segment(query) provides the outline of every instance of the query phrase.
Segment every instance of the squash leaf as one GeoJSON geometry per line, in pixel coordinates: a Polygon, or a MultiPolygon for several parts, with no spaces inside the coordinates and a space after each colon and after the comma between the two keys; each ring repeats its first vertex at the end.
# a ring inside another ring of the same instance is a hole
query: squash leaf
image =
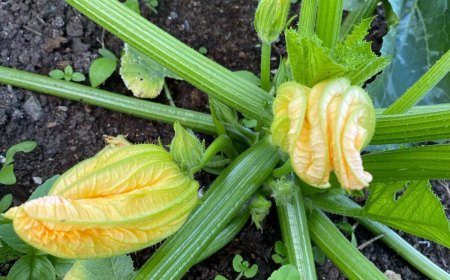
{"type": "Polygon", "coordinates": [[[76,261],[74,265],[71,270],[67,273],[65,279],[70,280],[92,279],[101,280],[124,280],[131,279],[134,274],[133,262],[131,258],[127,255],[118,256],[109,258],[86,260],[76,261]]]}
{"type": "MultiPolygon", "coordinates": [[[[399,19],[399,23],[391,27],[389,33],[384,37],[381,51],[382,55],[393,55],[393,61],[374,82],[369,85],[367,89],[373,98],[376,107],[387,107],[407,90],[411,86],[449,49],[450,39],[448,28],[450,24],[450,11],[447,0],[389,0],[393,10],[399,19]]],[[[429,104],[449,102],[450,98],[448,91],[450,87],[450,75],[446,75],[419,104],[429,104]]]]}
{"type": "Polygon", "coordinates": [[[163,87],[166,77],[177,79],[182,79],[166,68],[162,66],[152,59],[144,55],[134,48],[126,44],[125,44],[123,56],[122,54],[121,63],[120,74],[127,88],[131,90],[136,97],[145,98],[154,98],[159,95],[163,87]]]}

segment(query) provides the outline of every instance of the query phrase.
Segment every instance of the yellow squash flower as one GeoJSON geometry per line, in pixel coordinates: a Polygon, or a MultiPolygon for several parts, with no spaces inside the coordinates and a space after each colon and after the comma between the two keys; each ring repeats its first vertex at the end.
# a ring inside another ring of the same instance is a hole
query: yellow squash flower
{"type": "Polygon", "coordinates": [[[198,201],[197,195],[198,183],[190,178],[182,172],[169,153],[159,146],[150,144],[130,145],[108,146],[95,156],[76,165],[61,176],[55,183],[47,196],[30,201],[18,207],[11,208],[4,216],[12,220],[15,231],[22,239],[37,249],[62,258],[81,259],[106,257],[123,254],[147,247],[162,240],[176,231],[184,222],[198,201]]]}
{"type": "Polygon", "coordinates": [[[291,163],[296,174],[303,180],[309,184],[320,188],[330,187],[329,180],[330,172],[334,171],[342,187],[346,189],[361,189],[371,183],[372,177],[369,173],[364,171],[360,154],[361,149],[368,144],[373,134],[375,126],[375,112],[371,101],[368,95],[361,87],[351,86],[349,80],[341,78],[321,82],[309,90],[303,86],[293,82],[286,83],[279,87],[276,98],[273,105],[274,119],[272,126],[272,140],[290,155],[291,163]]]}

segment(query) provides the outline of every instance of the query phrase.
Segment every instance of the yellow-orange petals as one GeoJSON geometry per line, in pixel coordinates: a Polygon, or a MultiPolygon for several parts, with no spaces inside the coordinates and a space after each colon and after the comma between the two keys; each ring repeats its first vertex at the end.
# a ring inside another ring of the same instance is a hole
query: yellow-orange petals
{"type": "MultiPolygon", "coordinates": [[[[360,154],[360,150],[370,141],[374,130],[375,122],[375,115],[372,103],[366,92],[359,87],[351,86],[349,81],[345,77],[322,82],[316,85],[306,94],[301,96],[290,93],[285,88],[303,88],[305,87],[289,81],[289,87],[280,86],[273,106],[274,120],[272,127],[272,141],[290,154],[291,162],[294,170],[299,177],[310,185],[322,188],[329,187],[329,174],[333,169],[342,187],[349,189],[361,189],[369,184],[372,179],[371,175],[364,171],[360,154]],[[295,111],[288,108],[295,107],[300,114],[296,115],[290,115],[295,111]]],[[[304,88],[304,93],[309,91],[304,88]]]]}
{"type": "Polygon", "coordinates": [[[197,203],[197,195],[198,183],[184,174],[172,159],[169,153],[159,146],[147,144],[107,147],[97,155],[74,166],[57,180],[47,196],[30,201],[20,206],[11,209],[3,215],[12,220],[15,231],[22,239],[38,249],[58,257],[80,259],[106,257],[131,252],[155,244],[176,231],[184,222],[197,203]]]}

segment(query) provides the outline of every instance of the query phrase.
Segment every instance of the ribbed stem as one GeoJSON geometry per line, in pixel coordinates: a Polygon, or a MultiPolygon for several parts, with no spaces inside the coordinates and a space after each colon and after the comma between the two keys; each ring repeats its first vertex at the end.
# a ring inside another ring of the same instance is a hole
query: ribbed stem
{"type": "Polygon", "coordinates": [[[420,101],[441,79],[445,77],[450,70],[450,49],[424,74],[424,75],[399,98],[382,113],[386,115],[391,114],[398,114],[405,113],[420,101]]]}
{"type": "Polygon", "coordinates": [[[271,88],[270,72],[271,70],[271,44],[269,43],[262,42],[261,64],[261,87],[264,91],[269,92],[271,88]]]}
{"type": "Polygon", "coordinates": [[[343,0],[319,0],[318,16],[317,17],[316,32],[319,38],[323,41],[323,46],[333,49],[338,41],[339,37],[343,11],[343,0]]]}
{"type": "Polygon", "coordinates": [[[387,279],[387,277],[355,247],[345,238],[329,218],[322,212],[315,207],[308,220],[311,238],[314,242],[327,256],[349,279],[369,279],[373,280],[378,279],[387,279]]]}
{"type": "Polygon", "coordinates": [[[362,7],[359,9],[354,11],[350,11],[346,17],[341,27],[340,34],[340,40],[343,40],[346,36],[348,34],[352,31],[355,25],[359,24],[360,21],[371,16],[375,10],[379,1],[380,0],[368,0],[363,2],[362,7]]]}
{"type": "Polygon", "coordinates": [[[205,201],[198,207],[179,231],[165,242],[151,257],[138,272],[135,279],[156,279],[160,280],[171,279],[180,279],[217,235],[237,213],[241,207],[259,187],[271,173],[273,168],[278,160],[278,150],[266,140],[262,140],[237,158],[214,182],[208,191],[205,201]]]}
{"type": "Polygon", "coordinates": [[[227,244],[232,241],[235,236],[240,232],[250,218],[250,213],[247,208],[246,211],[244,211],[231,220],[229,224],[220,232],[201,254],[195,261],[196,264],[206,259],[218,251],[222,248],[227,244]]]}
{"type": "MultiPolygon", "coordinates": [[[[7,84],[38,92],[81,102],[105,108],[143,118],[171,124],[178,120],[184,127],[192,128],[197,131],[209,134],[216,134],[216,129],[210,115],[189,110],[173,107],[135,98],[129,97],[90,87],[62,80],[57,80],[50,77],[5,67],[0,66],[0,84],[7,84]]],[[[233,126],[227,126],[230,136],[243,142],[248,142],[247,137],[251,134],[249,130],[245,137],[233,126]]],[[[253,134],[252,141],[256,136],[253,134]]]]}
{"type": "Polygon", "coordinates": [[[253,84],[237,77],[232,72],[216,63],[189,47],[126,7],[118,1],[104,0],[67,0],[66,2],[95,22],[144,54],[150,57],[196,87],[226,104],[251,117],[264,123],[270,123],[272,118],[270,110],[263,110],[271,103],[272,97],[253,84]]]}
{"type": "Polygon", "coordinates": [[[277,206],[280,227],[284,245],[286,247],[289,263],[294,264],[298,270],[302,279],[308,280],[317,279],[314,260],[311,246],[311,242],[309,234],[308,225],[303,197],[299,186],[296,186],[294,195],[291,202],[277,206]]]}
{"type": "Polygon", "coordinates": [[[318,8],[317,4],[318,0],[303,0],[301,3],[300,17],[299,21],[299,25],[298,27],[299,31],[305,34],[309,34],[309,35],[314,33],[314,28],[316,23],[316,19],[317,9],[318,8]]]}

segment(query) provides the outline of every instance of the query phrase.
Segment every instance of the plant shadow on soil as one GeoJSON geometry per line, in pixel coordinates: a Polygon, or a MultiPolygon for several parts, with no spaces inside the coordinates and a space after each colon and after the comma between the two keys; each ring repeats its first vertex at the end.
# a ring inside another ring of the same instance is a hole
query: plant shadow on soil
{"type": "MultiPolygon", "coordinates": [[[[169,144],[173,135],[171,126],[141,119],[83,104],[6,86],[0,86],[0,153],[4,153],[9,146],[24,140],[36,140],[39,146],[32,154],[17,154],[15,163],[18,182],[15,186],[0,186],[0,197],[7,193],[13,193],[15,205],[24,202],[36,187],[39,179],[45,180],[56,174],[60,174],[76,163],[95,154],[104,144],[101,136],[122,134],[127,135],[129,140],[136,143],[156,143],[159,137],[163,144],[169,144]]],[[[107,33],[103,36],[102,30],[62,1],[38,0],[0,0],[0,65],[12,67],[46,75],[50,70],[71,64],[75,70],[86,74],[92,60],[96,57],[102,42],[118,56],[123,45],[118,39],[107,33]]],[[[208,1],[207,5],[202,1],[180,0],[159,1],[158,14],[151,13],[147,8],[143,8],[144,15],[156,24],[194,48],[207,47],[207,56],[232,70],[249,70],[256,73],[259,69],[259,42],[252,26],[252,21],[257,1],[236,0],[224,1],[208,1]]],[[[213,279],[217,273],[233,278],[232,261],[234,254],[242,254],[249,262],[259,264],[257,279],[267,279],[271,272],[278,267],[270,258],[275,241],[280,239],[276,215],[273,210],[266,222],[264,232],[258,232],[250,222],[232,242],[219,252],[190,270],[184,279],[213,279]]],[[[361,251],[383,271],[389,269],[402,275],[403,279],[425,279],[420,273],[410,266],[378,240],[361,251]]],[[[184,82],[170,81],[169,85],[177,106],[204,112],[208,112],[206,95],[184,82]]],[[[449,270],[450,251],[432,242],[423,242],[419,239],[405,234],[405,238],[444,269],[449,270]]],[[[318,270],[319,279],[346,279],[330,261],[326,261],[318,270]]],[[[129,95],[116,72],[103,88],[119,93],[129,95]]],[[[380,18],[376,24],[369,37],[375,41],[374,48],[379,50],[381,35],[387,32],[380,18]]],[[[151,254],[154,247],[132,254],[136,267],[140,267],[151,254]]],[[[362,243],[372,238],[370,233],[358,226],[357,233],[358,242],[362,243]]],[[[274,46],[273,56],[275,60],[286,51],[280,42],[274,46]]],[[[198,177],[203,186],[207,186],[214,177],[201,172],[198,177]]],[[[434,188],[443,201],[450,201],[444,186],[434,188]]],[[[167,103],[166,99],[162,96],[157,98],[156,102],[167,103]]],[[[8,266],[0,267],[0,273],[6,273],[8,266]]],[[[293,10],[298,12],[299,6],[294,5],[293,10]]],[[[276,67],[276,60],[271,66],[276,67]]]]}

